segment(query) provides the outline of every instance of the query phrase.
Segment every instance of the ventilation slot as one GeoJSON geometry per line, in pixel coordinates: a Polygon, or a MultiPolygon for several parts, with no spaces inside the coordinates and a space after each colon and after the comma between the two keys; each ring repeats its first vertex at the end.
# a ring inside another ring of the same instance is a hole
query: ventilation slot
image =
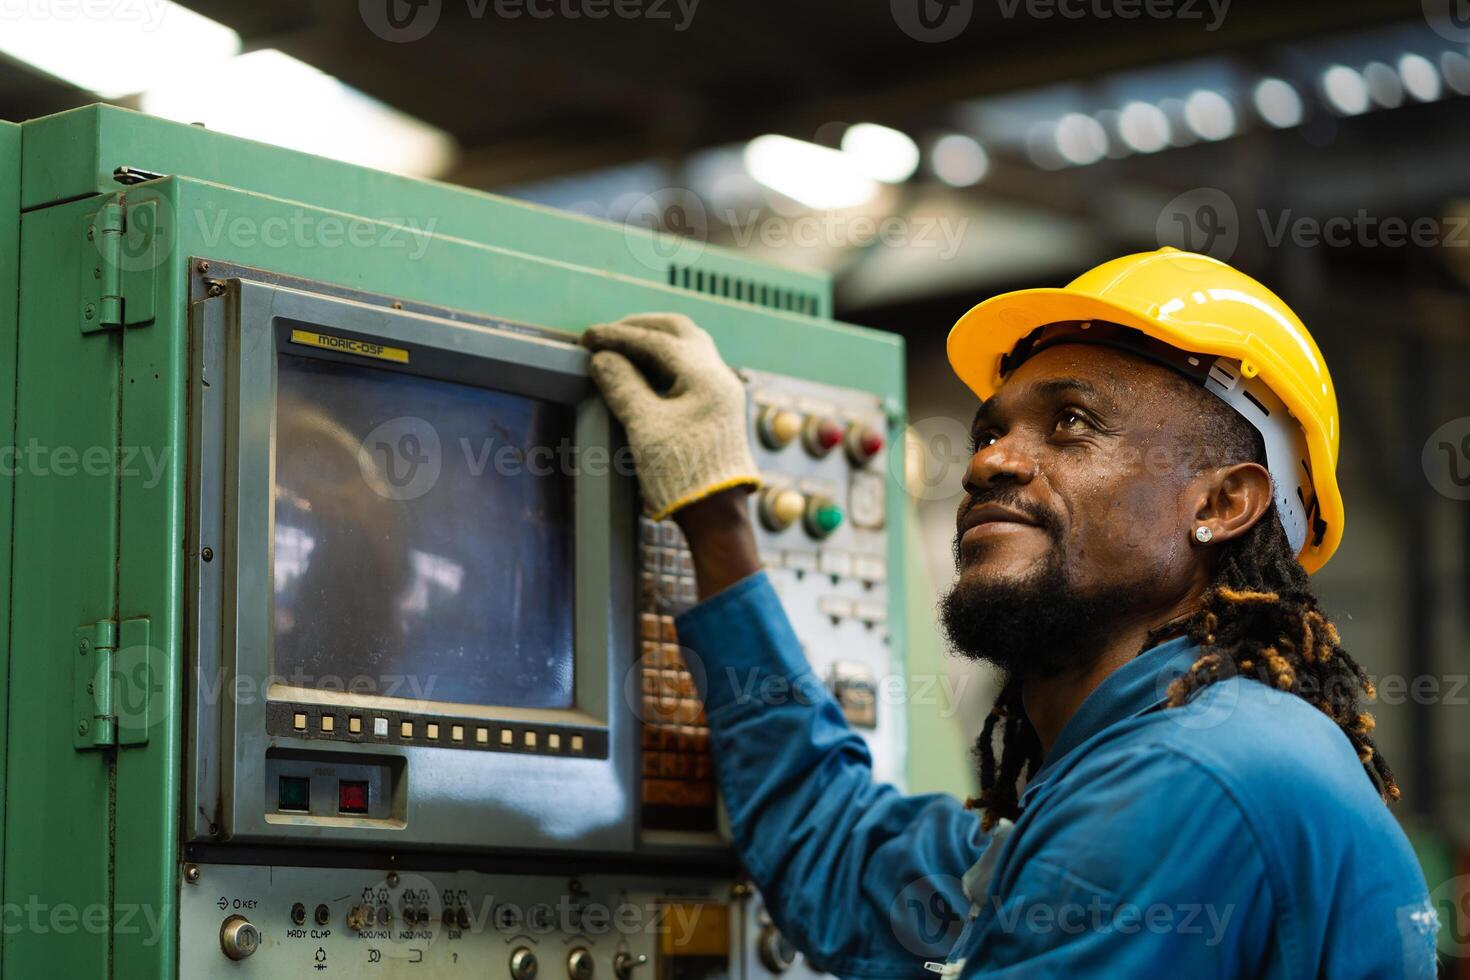
{"type": "Polygon", "coordinates": [[[781,288],[753,280],[685,266],[670,265],[668,272],[668,284],[675,287],[779,310],[816,315],[818,307],[818,297],[814,294],[787,288],[781,288]]]}

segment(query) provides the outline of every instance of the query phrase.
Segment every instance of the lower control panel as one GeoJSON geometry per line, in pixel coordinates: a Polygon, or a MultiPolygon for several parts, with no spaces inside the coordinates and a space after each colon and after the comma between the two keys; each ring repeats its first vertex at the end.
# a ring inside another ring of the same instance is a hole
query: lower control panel
{"type": "Polygon", "coordinates": [[[728,881],[610,876],[534,876],[455,871],[393,871],[209,864],[186,865],[180,895],[180,977],[302,978],[358,975],[383,978],[508,977],[512,980],[720,980],[809,974],[760,909],[759,899],[748,888],[728,881]]]}

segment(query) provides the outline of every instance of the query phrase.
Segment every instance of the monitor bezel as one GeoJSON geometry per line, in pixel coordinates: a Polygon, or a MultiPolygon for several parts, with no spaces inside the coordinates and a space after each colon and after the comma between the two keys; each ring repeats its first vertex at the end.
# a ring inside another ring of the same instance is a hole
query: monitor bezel
{"type": "MultiPolygon", "coordinates": [[[[407,349],[408,364],[380,362],[368,366],[542,399],[571,407],[577,448],[601,447],[610,462],[619,451],[610,414],[587,377],[587,352],[572,338],[390,307],[241,277],[226,280],[219,302],[195,304],[195,379],[191,389],[194,445],[191,503],[199,540],[218,539],[211,561],[196,560],[198,685],[196,767],[218,759],[217,806],[194,807],[192,838],[248,842],[304,838],[350,846],[375,841],[445,848],[500,847],[570,850],[625,850],[633,847],[636,728],[630,713],[616,708],[632,663],[632,541],[636,521],[631,477],[613,467],[580,466],[572,475],[574,701],[570,708],[507,708],[355,695],[291,686],[273,678],[274,443],[277,370],[282,352],[363,366],[360,356],[290,344],[290,331],[300,328],[407,349]],[[380,759],[404,771],[408,791],[393,801],[392,820],[348,820],[273,812],[265,783],[267,755],[315,753],[326,767],[380,759]],[[349,740],[281,730],[282,706],[344,706],[367,712],[403,717],[478,720],[516,731],[514,745],[426,745],[397,738],[349,740]],[[545,736],[530,745],[523,732],[563,732],[554,752],[545,736]],[[580,733],[579,752],[571,753],[571,733],[580,733]],[[484,794],[465,793],[467,779],[484,794]],[[213,665],[219,681],[203,681],[213,665]],[[209,687],[227,696],[206,697],[209,687]],[[209,749],[218,732],[217,755],[209,749]]],[[[212,781],[200,775],[195,787],[204,798],[212,781]]]]}

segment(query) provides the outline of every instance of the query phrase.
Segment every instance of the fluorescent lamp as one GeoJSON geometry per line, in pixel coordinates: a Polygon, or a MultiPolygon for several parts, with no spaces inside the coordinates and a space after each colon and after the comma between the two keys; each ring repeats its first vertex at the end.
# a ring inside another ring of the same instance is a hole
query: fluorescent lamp
{"type": "Polygon", "coordinates": [[[845,152],[779,135],[764,135],[749,141],[742,156],[747,170],[761,184],[807,207],[819,210],[855,207],[866,203],[877,195],[877,183],[858,169],[852,157],[845,152]]]}
{"type": "Polygon", "coordinates": [[[442,174],[454,157],[454,143],[448,133],[387,106],[319,70],[275,49],[256,51],[213,65],[205,73],[183,82],[143,93],[140,106],[145,112],[184,122],[201,122],[213,130],[383,170],[419,176],[442,174]]]}
{"type": "Polygon", "coordinates": [[[917,169],[920,159],[920,151],[914,141],[903,132],[873,123],[861,123],[848,127],[841,140],[841,150],[852,157],[858,168],[872,178],[889,183],[901,183],[909,179],[917,169]]]}
{"type": "Polygon", "coordinates": [[[60,3],[23,5],[19,10],[0,11],[0,52],[104,98],[116,98],[193,75],[207,65],[232,57],[241,50],[241,39],[235,31],[170,0],[153,0],[147,3],[124,4],[60,3]]]}

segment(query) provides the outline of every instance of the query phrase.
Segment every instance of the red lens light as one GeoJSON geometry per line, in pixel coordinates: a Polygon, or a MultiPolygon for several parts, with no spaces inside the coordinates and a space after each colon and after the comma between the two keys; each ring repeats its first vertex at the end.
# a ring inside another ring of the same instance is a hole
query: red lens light
{"type": "Polygon", "coordinates": [[[367,781],[358,781],[344,780],[339,783],[339,813],[367,814],[369,807],[369,789],[367,781]]]}

